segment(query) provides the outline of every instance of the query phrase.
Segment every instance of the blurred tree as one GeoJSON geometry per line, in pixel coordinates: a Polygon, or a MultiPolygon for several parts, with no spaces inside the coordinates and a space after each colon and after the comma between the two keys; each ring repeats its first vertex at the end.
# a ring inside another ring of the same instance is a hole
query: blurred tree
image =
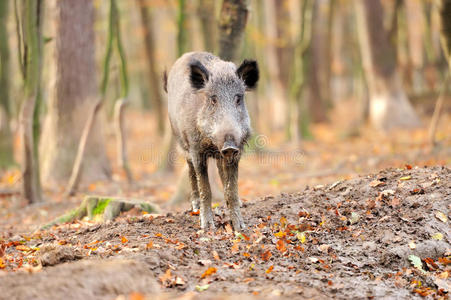
{"type": "Polygon", "coordinates": [[[372,124],[376,127],[384,130],[388,130],[398,128],[407,128],[418,127],[420,124],[419,118],[408,100],[396,67],[396,56],[394,47],[389,41],[389,36],[383,25],[383,10],[380,0],[355,0],[357,26],[365,76],[369,90],[370,98],[370,105],[369,114],[372,124]]]}
{"type": "Polygon", "coordinates": [[[245,27],[247,22],[248,14],[248,0],[223,0],[219,21],[219,55],[223,60],[230,61],[236,58],[236,54],[240,45],[245,27]]]}
{"type": "Polygon", "coordinates": [[[129,182],[133,181],[131,171],[128,164],[124,122],[124,107],[128,104],[129,84],[127,65],[127,62],[122,42],[120,26],[120,19],[118,6],[116,0],[110,0],[110,6],[108,38],[107,48],[105,57],[102,84],[101,88],[102,100],[105,101],[109,76],[110,70],[110,64],[113,47],[115,44],[120,60],[120,98],[116,100],[114,111],[114,124],[116,139],[117,160],[119,168],[121,168],[129,182]]]}
{"type": "Polygon", "coordinates": [[[10,55],[7,31],[7,26],[9,7],[9,1],[0,1],[0,169],[8,167],[14,164],[13,150],[12,135],[10,125],[10,119],[11,115],[9,91],[10,91],[10,55]]]}
{"type": "Polygon", "coordinates": [[[328,11],[329,1],[323,0],[314,1],[313,8],[312,24],[311,28],[312,32],[310,59],[311,66],[308,78],[309,78],[309,88],[310,94],[309,103],[312,121],[317,122],[322,122],[327,120],[327,105],[330,100],[330,90],[329,86],[330,82],[329,74],[330,66],[329,54],[328,50],[330,46],[327,34],[329,18],[328,11]]]}
{"type": "Polygon", "coordinates": [[[290,117],[289,132],[289,138],[294,141],[298,141],[302,138],[309,138],[311,135],[309,128],[309,115],[306,103],[306,97],[302,97],[305,85],[310,73],[309,71],[311,67],[309,60],[311,40],[312,13],[314,2],[314,0],[305,0],[301,2],[300,9],[301,22],[299,32],[295,46],[291,77],[289,105],[290,117]]]}
{"type": "MultiPolygon", "coordinates": [[[[173,172],[176,154],[176,144],[168,118],[166,118],[166,127],[163,142],[162,160],[162,164],[159,169],[166,172],[173,172]]],[[[186,4],[185,0],[178,0],[177,23],[177,57],[182,56],[187,50],[187,43],[186,8],[186,4]]]]}
{"type": "MultiPolygon", "coordinates": [[[[48,112],[41,145],[42,153],[42,172],[43,178],[47,184],[64,182],[68,180],[71,174],[81,135],[87,119],[97,102],[98,94],[94,54],[94,33],[93,29],[94,17],[94,8],[92,0],[54,0],[55,28],[55,47],[54,51],[55,65],[52,71],[55,83],[48,105],[48,112]]],[[[100,119],[94,121],[93,127],[88,139],[84,155],[81,177],[83,180],[90,181],[110,179],[111,171],[105,148],[100,119]]]]}
{"type": "Polygon", "coordinates": [[[22,103],[20,111],[20,123],[22,143],[23,192],[28,203],[42,202],[42,195],[39,172],[39,164],[36,144],[38,143],[36,136],[33,131],[36,116],[35,112],[40,91],[42,63],[42,23],[43,1],[39,0],[27,0],[20,3],[20,9],[21,13],[20,20],[21,35],[24,52],[20,63],[24,69],[23,75],[24,79],[25,100],[22,103]]]}
{"type": "Polygon", "coordinates": [[[448,68],[445,79],[443,83],[442,89],[436,103],[430,126],[429,131],[429,139],[432,145],[436,145],[436,141],[435,137],[437,128],[442,110],[446,91],[449,89],[449,84],[451,77],[451,0],[442,0],[440,13],[441,19],[441,42],[443,50],[444,55],[448,63],[448,68]]]}
{"type": "Polygon", "coordinates": [[[151,100],[155,110],[156,116],[158,120],[158,131],[161,136],[164,133],[166,116],[164,99],[161,94],[161,78],[157,69],[157,61],[155,45],[155,39],[153,31],[152,14],[153,13],[147,5],[145,0],[138,0],[141,17],[142,26],[144,33],[144,42],[146,50],[146,55],[149,73],[149,86],[151,94],[151,100]]]}
{"type": "Polygon", "coordinates": [[[213,53],[215,52],[217,27],[215,15],[216,15],[216,5],[217,1],[213,0],[198,0],[198,8],[197,10],[200,21],[201,29],[203,38],[204,46],[204,50],[213,53]]]}

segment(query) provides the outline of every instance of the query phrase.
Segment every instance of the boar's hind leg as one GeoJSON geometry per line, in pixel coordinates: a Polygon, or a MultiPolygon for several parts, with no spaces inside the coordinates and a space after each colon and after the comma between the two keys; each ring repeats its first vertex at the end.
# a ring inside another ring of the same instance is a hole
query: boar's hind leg
{"type": "Polygon", "coordinates": [[[223,177],[224,192],[224,196],[228,207],[230,212],[232,223],[234,230],[239,231],[245,228],[245,224],[244,224],[240,209],[240,201],[238,193],[238,160],[231,162],[227,162],[223,159],[218,160],[218,167],[220,174],[222,169],[223,175],[220,177],[223,177]],[[220,168],[219,167],[220,164],[222,168],[220,168]]]}
{"type": "Polygon", "coordinates": [[[200,206],[199,199],[199,195],[198,182],[195,170],[192,161],[188,159],[187,162],[189,169],[189,178],[192,190],[191,192],[191,196],[192,210],[195,212],[199,211],[200,206]]]}
{"type": "Polygon", "coordinates": [[[208,173],[207,158],[204,156],[206,155],[196,154],[192,161],[195,171],[197,177],[197,181],[200,198],[200,213],[201,229],[214,229],[213,214],[211,206],[211,191],[208,177],[208,173]]]}

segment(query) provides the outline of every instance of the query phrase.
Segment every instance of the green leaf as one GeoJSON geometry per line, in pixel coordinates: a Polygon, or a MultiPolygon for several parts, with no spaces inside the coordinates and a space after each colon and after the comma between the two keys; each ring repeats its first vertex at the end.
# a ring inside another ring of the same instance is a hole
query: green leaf
{"type": "Polygon", "coordinates": [[[417,256],[413,255],[409,255],[408,259],[410,260],[412,265],[416,268],[424,273],[426,273],[423,269],[423,265],[421,259],[417,256]]]}

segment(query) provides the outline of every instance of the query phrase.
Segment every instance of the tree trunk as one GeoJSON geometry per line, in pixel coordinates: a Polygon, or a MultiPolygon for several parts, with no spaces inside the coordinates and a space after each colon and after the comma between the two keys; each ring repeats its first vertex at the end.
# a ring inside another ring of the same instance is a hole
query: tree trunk
{"type": "Polygon", "coordinates": [[[442,4],[440,13],[441,17],[441,31],[442,47],[446,57],[449,66],[449,70],[451,73],[451,16],[451,0],[442,0],[442,4]]]}
{"type": "Polygon", "coordinates": [[[42,36],[41,32],[42,20],[42,0],[28,0],[21,3],[23,12],[22,19],[24,54],[23,52],[24,77],[25,99],[22,103],[20,114],[20,128],[22,140],[21,148],[23,163],[22,162],[23,174],[23,188],[24,196],[29,203],[42,202],[42,194],[39,173],[39,164],[35,144],[37,142],[33,133],[33,126],[37,99],[39,94],[41,78],[42,62],[42,36]]]}
{"type": "Polygon", "coordinates": [[[375,127],[386,131],[398,128],[412,128],[420,126],[420,122],[417,115],[409,101],[403,88],[401,80],[396,67],[396,53],[394,47],[389,41],[388,33],[383,26],[383,9],[380,0],[355,0],[358,35],[367,84],[369,89],[370,99],[369,115],[372,123],[375,127]]]}
{"type": "Polygon", "coordinates": [[[312,34],[310,57],[310,61],[311,63],[309,81],[310,94],[309,103],[312,122],[322,122],[327,120],[326,114],[327,104],[329,101],[329,84],[327,76],[328,68],[331,67],[327,64],[329,55],[328,51],[329,47],[327,37],[327,17],[326,10],[324,9],[327,4],[324,0],[314,1],[313,10],[313,23],[311,28],[312,34]]]}
{"type": "MultiPolygon", "coordinates": [[[[42,152],[42,175],[47,184],[67,182],[71,174],[81,135],[87,119],[95,104],[98,92],[95,70],[95,57],[93,24],[94,20],[94,8],[91,0],[53,0],[55,17],[55,47],[54,51],[55,63],[51,73],[55,81],[48,107],[48,112],[41,146],[42,152]]],[[[100,119],[98,117],[93,127],[86,146],[81,179],[86,181],[105,180],[110,178],[111,174],[110,166],[106,154],[100,119]]]]}
{"type": "Polygon", "coordinates": [[[8,167],[14,164],[13,151],[13,143],[10,125],[10,116],[11,116],[9,92],[10,84],[9,78],[10,78],[9,68],[10,60],[10,55],[7,32],[6,28],[8,17],[8,5],[9,1],[0,1],[0,169],[8,167]]]}
{"type": "Polygon", "coordinates": [[[146,0],[137,0],[140,8],[142,27],[144,31],[144,42],[146,50],[146,55],[149,73],[149,87],[151,95],[151,99],[158,122],[158,131],[161,136],[164,132],[165,128],[166,111],[165,113],[165,103],[161,94],[161,89],[162,81],[157,69],[156,64],[157,61],[155,51],[155,40],[153,32],[152,13],[146,5],[146,0]]]}
{"type": "Polygon", "coordinates": [[[198,5],[198,16],[199,16],[202,33],[204,44],[204,49],[209,52],[214,53],[216,44],[216,21],[215,17],[216,11],[216,0],[199,0],[198,5]]]}
{"type": "Polygon", "coordinates": [[[224,60],[231,61],[237,58],[237,52],[239,48],[248,17],[248,0],[223,0],[219,22],[219,57],[224,60]]]}

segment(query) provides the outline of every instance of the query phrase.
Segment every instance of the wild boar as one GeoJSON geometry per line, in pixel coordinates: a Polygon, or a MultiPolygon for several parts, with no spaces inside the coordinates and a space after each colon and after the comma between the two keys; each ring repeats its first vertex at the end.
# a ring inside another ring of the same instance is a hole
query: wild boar
{"type": "Polygon", "coordinates": [[[210,157],[216,159],[218,171],[224,187],[224,197],[228,206],[233,227],[238,231],[245,227],[240,210],[241,203],[238,193],[238,164],[245,144],[251,133],[250,120],[244,99],[246,91],[254,89],[259,78],[259,70],[256,60],[244,60],[238,68],[233,62],[224,61],[210,53],[204,52],[191,52],[183,55],[174,64],[165,80],[165,89],[168,94],[168,113],[173,133],[185,156],[189,169],[189,177],[192,189],[191,196],[192,206],[195,211],[200,208],[200,223],[202,229],[215,229],[211,204],[211,192],[208,178],[207,163],[210,157]]]}

